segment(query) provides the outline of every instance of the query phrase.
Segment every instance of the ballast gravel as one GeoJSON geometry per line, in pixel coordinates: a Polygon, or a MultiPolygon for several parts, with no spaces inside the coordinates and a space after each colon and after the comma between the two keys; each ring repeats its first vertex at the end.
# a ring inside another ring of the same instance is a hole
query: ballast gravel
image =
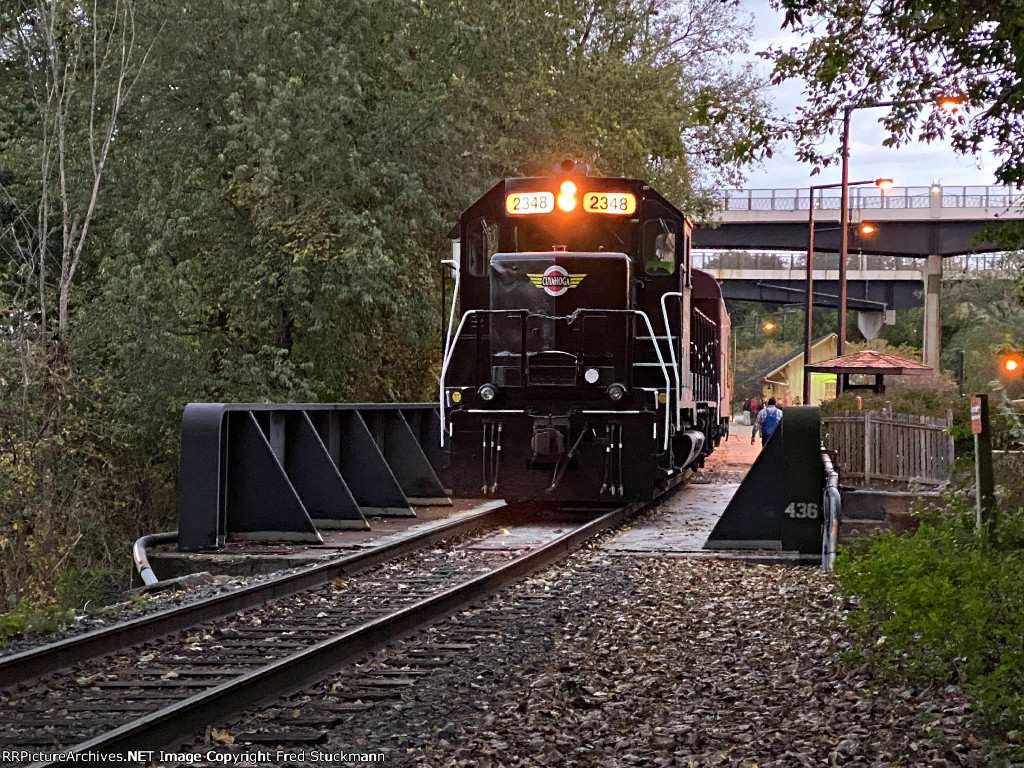
{"type": "MultiPolygon", "coordinates": [[[[388,698],[334,722],[318,743],[323,752],[384,754],[378,765],[441,768],[679,766],[683,768],[785,768],[835,766],[986,766],[983,745],[971,735],[969,700],[957,689],[891,688],[865,665],[844,662],[853,639],[845,625],[846,601],[837,595],[830,576],[815,569],[702,560],[611,556],[591,545],[559,565],[437,626],[376,652],[355,665],[363,673],[403,669],[427,647],[459,649],[440,653],[448,661],[435,668],[412,667],[416,677],[388,698]]],[[[232,748],[201,741],[192,748],[248,752],[245,735],[283,711],[314,720],[337,707],[336,692],[351,683],[351,669],[259,713],[211,726],[239,741],[232,748]]],[[[309,766],[315,763],[300,759],[259,765],[309,766]]]]}
{"type": "MultiPolygon", "coordinates": [[[[490,670],[461,687],[449,681],[435,729],[415,751],[417,764],[435,767],[558,766],[660,766],[762,768],[841,766],[981,766],[981,745],[968,731],[969,700],[957,689],[890,688],[865,666],[843,662],[851,638],[843,623],[845,608],[829,577],[816,569],[696,560],[609,557],[594,551],[575,557],[576,568],[564,566],[519,588],[558,595],[541,613],[557,611],[564,620],[544,636],[526,631],[501,632],[462,663],[463,671],[490,670]]],[[[491,601],[490,612],[504,602],[514,612],[515,592],[491,601]]],[[[537,624],[552,626],[536,614],[537,624]]]]}
{"type": "Polygon", "coordinates": [[[0,658],[68,639],[93,631],[103,629],[117,623],[145,617],[164,610],[199,602],[229,592],[285,575],[297,572],[302,568],[294,568],[274,573],[240,577],[220,575],[209,576],[207,583],[136,596],[131,600],[121,602],[91,610],[87,608],[74,612],[73,621],[67,626],[55,631],[44,633],[31,632],[0,647],[0,658]]]}

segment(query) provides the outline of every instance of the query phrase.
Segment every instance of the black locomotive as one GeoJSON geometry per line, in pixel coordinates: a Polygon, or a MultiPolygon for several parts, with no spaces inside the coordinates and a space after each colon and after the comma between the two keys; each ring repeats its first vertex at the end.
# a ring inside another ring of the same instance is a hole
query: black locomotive
{"type": "Polygon", "coordinates": [[[729,321],[717,282],[690,264],[691,224],[681,212],[642,180],[590,177],[582,166],[566,161],[553,176],[502,180],[464,212],[452,234],[457,307],[452,307],[440,384],[443,446],[449,451],[452,482],[456,496],[496,495],[509,500],[539,499],[590,502],[648,499],[690,465],[699,464],[728,432],[728,379],[729,321]]]}

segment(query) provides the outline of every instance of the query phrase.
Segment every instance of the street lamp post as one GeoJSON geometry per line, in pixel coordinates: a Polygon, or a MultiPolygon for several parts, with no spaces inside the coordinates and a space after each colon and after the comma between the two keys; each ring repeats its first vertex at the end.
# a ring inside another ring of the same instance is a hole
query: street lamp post
{"type": "Polygon", "coordinates": [[[939,108],[947,112],[955,112],[962,104],[959,98],[946,96],[938,98],[926,98],[902,101],[871,101],[855,104],[849,104],[844,107],[841,146],[842,169],[841,174],[841,243],[839,265],[840,296],[839,301],[839,321],[837,351],[838,356],[845,355],[846,339],[846,309],[847,287],[846,278],[847,266],[849,210],[849,186],[853,186],[848,182],[850,145],[850,125],[852,112],[858,109],[890,107],[896,105],[905,106],[936,102],[939,108]]]}
{"type": "Polygon", "coordinates": [[[730,329],[732,340],[732,354],[730,358],[731,373],[732,379],[730,390],[735,398],[736,393],[735,382],[738,331],[759,327],[766,333],[772,333],[777,326],[774,322],[759,317],[755,323],[743,325],[733,325],[730,329]]]}
{"type": "MultiPolygon", "coordinates": [[[[839,183],[816,185],[810,186],[809,215],[809,232],[806,277],[806,297],[804,351],[804,366],[810,364],[813,335],[813,273],[814,251],[814,199],[816,191],[838,187],[842,188],[841,207],[841,248],[839,268],[840,291],[839,306],[839,332],[837,348],[837,356],[842,356],[845,351],[846,299],[846,255],[848,243],[848,214],[847,203],[849,187],[874,184],[881,189],[890,189],[893,184],[892,179],[880,179],[849,182],[846,173],[846,165],[844,160],[843,180],[839,183]]],[[[810,377],[805,370],[803,380],[803,403],[808,406],[810,399],[810,377]]]]}
{"type": "MultiPolygon", "coordinates": [[[[839,284],[839,306],[837,356],[845,355],[846,335],[847,269],[849,213],[848,207],[849,199],[849,136],[852,111],[857,107],[848,104],[844,109],[842,141],[841,200],[840,229],[839,284]]],[[[805,374],[805,391],[809,392],[809,377],[805,374]]],[[[804,365],[809,364],[809,347],[804,365]]],[[[837,381],[837,393],[840,388],[837,381]]]]}

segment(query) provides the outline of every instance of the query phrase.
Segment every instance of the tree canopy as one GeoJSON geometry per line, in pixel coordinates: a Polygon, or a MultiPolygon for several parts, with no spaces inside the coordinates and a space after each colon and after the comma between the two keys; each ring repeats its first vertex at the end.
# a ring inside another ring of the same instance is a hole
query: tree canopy
{"type": "Polygon", "coordinates": [[[86,571],[109,575],[128,560],[108,545],[169,524],[181,409],[189,401],[410,400],[433,396],[440,348],[440,261],[447,253],[446,233],[461,210],[502,176],[543,173],[563,157],[587,161],[598,173],[646,178],[694,216],[712,209],[709,188],[737,180],[745,164],[768,153],[775,134],[761,82],[749,67],[733,64],[751,32],[731,4],[708,0],[223,0],[11,0],[0,5],[0,309],[0,550],[0,609],[23,598],[71,600],[86,571]]]}
{"type": "Polygon", "coordinates": [[[967,1],[959,0],[773,0],[773,7],[784,11],[785,26],[807,38],[795,47],[767,52],[775,63],[774,79],[804,78],[808,91],[807,104],[795,122],[800,159],[821,164],[835,159],[835,152],[819,148],[821,134],[834,132],[844,106],[894,100],[883,123],[890,133],[890,146],[910,139],[923,115],[920,136],[928,141],[948,134],[957,150],[968,154],[989,145],[1003,160],[995,175],[1002,182],[1019,186],[1024,181],[1024,14],[1018,0],[967,1]],[[961,98],[965,106],[953,116],[932,106],[944,96],[961,98]]]}

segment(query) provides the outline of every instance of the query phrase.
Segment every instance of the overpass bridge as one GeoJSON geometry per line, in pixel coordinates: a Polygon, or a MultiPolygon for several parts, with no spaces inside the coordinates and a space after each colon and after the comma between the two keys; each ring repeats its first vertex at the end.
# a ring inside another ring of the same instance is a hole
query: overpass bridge
{"type": "MultiPolygon", "coordinates": [[[[694,250],[693,265],[708,272],[721,282],[724,296],[732,299],[778,303],[803,302],[806,288],[806,252],[722,251],[694,250]]],[[[922,305],[922,260],[908,257],[888,257],[871,254],[850,253],[847,268],[848,307],[855,310],[876,311],[904,309],[922,305]]],[[[816,249],[814,277],[816,306],[837,307],[839,292],[838,254],[818,254],[816,249]]]]}
{"type": "MultiPolygon", "coordinates": [[[[994,241],[975,240],[980,228],[987,223],[1024,218],[1024,193],[1005,187],[944,187],[937,184],[930,187],[896,187],[886,192],[874,188],[854,187],[850,189],[850,222],[855,231],[849,246],[850,253],[862,249],[874,254],[923,258],[1002,250],[994,241]],[[860,224],[871,223],[876,230],[869,235],[860,235],[860,224]]],[[[810,196],[808,189],[774,189],[770,190],[724,190],[720,196],[722,208],[717,224],[695,227],[693,239],[694,248],[774,250],[806,250],[810,196]]],[[[839,248],[840,191],[817,190],[814,196],[816,252],[837,252],[839,248]]]]}
{"type": "MultiPolygon", "coordinates": [[[[880,328],[884,312],[925,305],[925,363],[938,364],[939,302],[944,258],[1003,250],[995,241],[978,237],[982,227],[994,222],[1024,219],[1024,192],[1007,187],[945,187],[935,184],[927,187],[896,187],[887,191],[864,187],[851,187],[847,270],[848,308],[862,312],[860,327],[869,337],[880,328]]],[[[809,213],[813,201],[815,225],[815,306],[838,306],[838,256],[821,255],[840,251],[840,189],[816,190],[812,200],[809,189],[726,190],[721,193],[721,211],[716,224],[695,227],[692,240],[696,265],[712,273],[721,282],[725,298],[784,303],[804,301],[809,213]],[[753,254],[721,253],[722,250],[757,252],[753,254]]]]}

